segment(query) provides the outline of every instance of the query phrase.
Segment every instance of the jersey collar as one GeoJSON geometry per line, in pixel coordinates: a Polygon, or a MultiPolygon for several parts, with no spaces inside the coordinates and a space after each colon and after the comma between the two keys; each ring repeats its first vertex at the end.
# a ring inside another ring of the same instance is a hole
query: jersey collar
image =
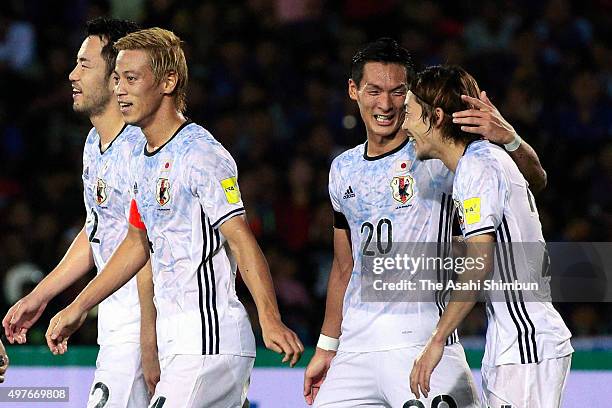
{"type": "Polygon", "coordinates": [[[102,147],[101,138],[98,132],[99,140],[99,144],[98,142],[99,147],[99,151],[101,155],[102,155],[111,148],[111,147],[114,142],[118,137],[121,133],[123,133],[127,126],[127,124],[124,124],[120,131],[117,134],[111,141],[108,145],[104,151],[102,151],[102,147]]]}
{"type": "Polygon", "coordinates": [[[174,133],[165,143],[158,148],[152,152],[148,152],[147,149],[147,144],[145,143],[143,150],[145,156],[150,157],[155,155],[165,147],[169,142],[173,140],[180,131],[188,125],[192,123],[191,119],[186,119],[186,120],[174,133]]]}
{"type": "Polygon", "coordinates": [[[406,144],[410,141],[410,137],[406,137],[405,141],[403,142],[398,146],[392,150],[380,155],[376,156],[368,156],[367,153],[367,147],[368,143],[367,140],[364,146],[363,158],[368,161],[373,161],[381,159],[391,155],[397,152],[407,145],[406,144]]]}
{"type": "Polygon", "coordinates": [[[462,155],[463,156],[465,155],[469,147],[476,142],[484,141],[485,139],[481,137],[482,138],[472,140],[466,144],[462,155]]]}

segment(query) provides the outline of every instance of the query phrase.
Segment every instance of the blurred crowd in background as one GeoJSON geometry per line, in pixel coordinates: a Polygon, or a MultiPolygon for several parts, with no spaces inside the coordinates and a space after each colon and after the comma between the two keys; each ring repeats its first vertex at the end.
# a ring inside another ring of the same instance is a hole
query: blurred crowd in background
{"type": "MultiPolygon", "coordinates": [[[[240,185],[250,223],[270,264],[284,321],[310,346],[316,341],[323,316],[327,280],[332,258],[332,212],[327,193],[329,164],[337,154],[366,140],[357,105],[346,96],[350,59],[360,46],[383,35],[393,37],[411,52],[418,67],[443,63],[460,64],[473,74],[508,121],[535,148],[548,174],[548,187],[536,197],[545,237],[548,241],[612,241],[612,1],[604,0],[583,2],[522,0],[450,2],[398,0],[248,0],[244,1],[162,0],[61,0],[57,1],[5,0],[0,5],[0,249],[1,314],[56,265],[85,221],[81,181],[83,144],[90,126],[88,119],[72,113],[71,87],[67,77],[74,65],[86,20],[103,15],[134,20],[144,27],[157,26],[174,30],[184,41],[190,70],[187,115],[206,128],[231,152],[238,164],[240,185]]],[[[558,304],[575,337],[612,334],[609,304],[558,304]]],[[[41,343],[50,317],[71,300],[88,281],[89,276],[55,299],[28,338],[32,343],[41,343]]],[[[480,309],[463,326],[462,335],[482,335],[487,323],[480,309]]],[[[94,315],[70,342],[84,344],[95,344],[96,328],[94,315]]],[[[239,295],[252,314],[255,310],[248,292],[241,286],[239,295]]]]}

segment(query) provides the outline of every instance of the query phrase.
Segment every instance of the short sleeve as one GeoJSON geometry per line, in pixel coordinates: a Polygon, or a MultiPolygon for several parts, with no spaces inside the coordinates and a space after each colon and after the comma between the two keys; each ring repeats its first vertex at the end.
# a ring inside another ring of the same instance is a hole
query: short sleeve
{"type": "Polygon", "coordinates": [[[333,222],[335,228],[344,229],[350,229],[346,217],[343,213],[341,209],[337,185],[340,179],[340,175],[337,166],[337,160],[334,160],[330,169],[329,177],[328,188],[330,199],[333,209],[333,222]]]}
{"type": "Polygon", "coordinates": [[[208,145],[210,146],[195,146],[194,153],[188,158],[190,171],[189,181],[192,192],[198,199],[213,228],[218,228],[226,221],[235,216],[240,215],[245,212],[239,188],[237,167],[231,155],[221,146],[208,145]]]}
{"type": "Polygon", "coordinates": [[[507,190],[507,186],[504,180],[500,169],[477,161],[472,159],[469,164],[465,163],[457,173],[454,185],[453,196],[459,219],[460,225],[464,238],[494,232],[502,221],[507,190]]]}
{"type": "Polygon", "coordinates": [[[83,166],[82,179],[84,182],[89,179],[90,166],[92,165],[92,144],[94,146],[96,133],[95,128],[92,128],[89,132],[86,139],[83,149],[83,166]]]}
{"type": "Polygon", "coordinates": [[[336,184],[340,176],[338,173],[336,161],[334,161],[331,166],[329,174],[329,178],[328,189],[331,202],[333,209],[337,212],[341,212],[340,205],[340,201],[337,192],[336,184]]]}

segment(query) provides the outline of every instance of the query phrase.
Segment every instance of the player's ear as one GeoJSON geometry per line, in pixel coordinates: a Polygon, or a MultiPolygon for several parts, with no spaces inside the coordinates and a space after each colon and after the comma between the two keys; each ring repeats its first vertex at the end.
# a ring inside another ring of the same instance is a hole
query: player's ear
{"type": "Polygon", "coordinates": [[[350,99],[355,100],[357,100],[358,95],[358,86],[353,79],[349,79],[348,82],[348,92],[350,99]]]}
{"type": "Polygon", "coordinates": [[[434,111],[435,114],[433,126],[437,128],[441,126],[445,113],[442,108],[436,107],[434,111]]]}
{"type": "Polygon", "coordinates": [[[177,85],[178,81],[178,74],[174,71],[169,71],[166,76],[164,80],[162,81],[163,91],[164,94],[172,94],[177,85]]]}

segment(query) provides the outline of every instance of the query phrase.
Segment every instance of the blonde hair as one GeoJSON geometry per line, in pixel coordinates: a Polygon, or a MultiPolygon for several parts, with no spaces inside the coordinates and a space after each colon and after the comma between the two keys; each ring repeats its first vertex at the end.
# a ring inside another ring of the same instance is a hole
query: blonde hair
{"type": "Polygon", "coordinates": [[[121,38],[113,44],[117,51],[126,50],[136,50],[141,49],[146,51],[150,58],[150,65],[155,79],[158,84],[162,81],[169,72],[175,72],[178,78],[176,86],[173,92],[177,107],[180,112],[184,113],[186,109],[186,93],[188,78],[188,70],[185,56],[182,47],[182,42],[179,37],[170,31],[156,27],[133,32],[121,38]]]}

